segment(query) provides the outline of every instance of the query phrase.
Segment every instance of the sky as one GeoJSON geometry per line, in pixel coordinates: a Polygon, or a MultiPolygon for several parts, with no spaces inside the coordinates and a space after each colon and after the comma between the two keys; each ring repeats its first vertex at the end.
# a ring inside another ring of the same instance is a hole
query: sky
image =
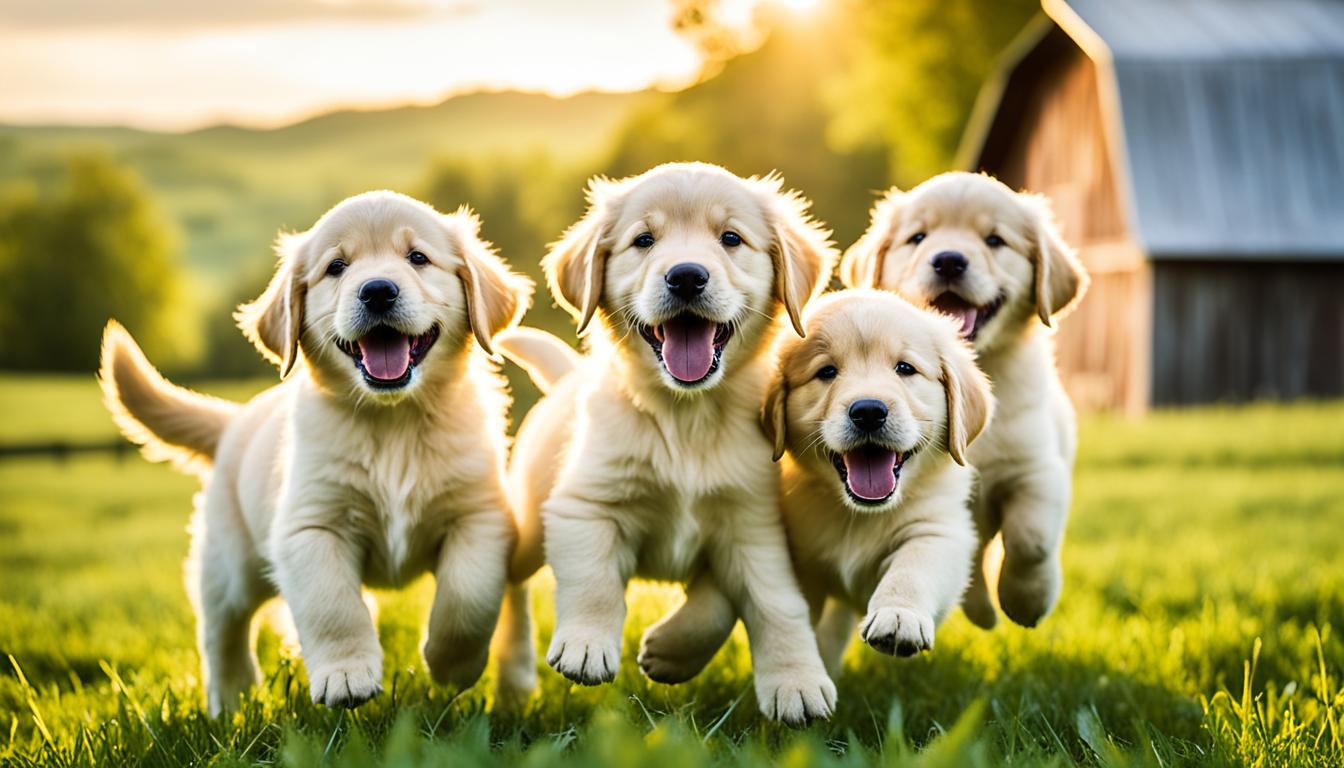
{"type": "MultiPolygon", "coordinates": [[[[435,103],[452,94],[485,89],[516,89],[565,95],[584,90],[637,90],[652,86],[674,88],[689,84],[698,72],[699,58],[692,44],[670,29],[671,7],[667,0],[0,0],[0,123],[122,124],[154,129],[181,130],[224,122],[255,126],[275,126],[337,108],[435,103]]],[[[746,19],[757,0],[723,0],[728,15],[746,19]]]]}

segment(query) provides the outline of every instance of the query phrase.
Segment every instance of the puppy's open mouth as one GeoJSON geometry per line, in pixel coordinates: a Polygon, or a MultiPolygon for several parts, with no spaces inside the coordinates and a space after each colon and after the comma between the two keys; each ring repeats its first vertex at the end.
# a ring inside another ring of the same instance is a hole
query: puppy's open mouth
{"type": "Polygon", "coordinates": [[[853,448],[843,453],[831,452],[831,459],[850,498],[860,505],[880,505],[890,499],[895,492],[903,465],[916,451],[899,452],[882,446],[869,444],[853,448]]]}
{"type": "Polygon", "coordinates": [[[400,389],[410,382],[414,368],[422,361],[439,336],[439,329],[437,325],[424,334],[417,336],[410,336],[389,326],[381,325],[374,328],[355,341],[337,340],[337,346],[351,357],[368,385],[377,389],[400,389]]]}
{"type": "Polygon", "coordinates": [[[1001,294],[989,303],[982,306],[974,305],[952,291],[946,291],[930,302],[933,308],[956,319],[961,325],[960,333],[963,337],[973,341],[982,327],[994,317],[1004,303],[1004,296],[1001,294]]]}
{"type": "Polygon", "coordinates": [[[687,312],[679,315],[658,325],[639,325],[639,331],[669,374],[678,382],[685,385],[693,385],[703,382],[718,369],[724,348],[733,335],[732,325],[718,323],[687,312]]]}

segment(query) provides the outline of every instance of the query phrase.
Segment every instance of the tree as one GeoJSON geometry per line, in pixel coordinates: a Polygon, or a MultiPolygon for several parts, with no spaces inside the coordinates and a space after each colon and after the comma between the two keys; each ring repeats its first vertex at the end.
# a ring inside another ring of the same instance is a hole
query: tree
{"type": "Polygon", "coordinates": [[[981,85],[992,70],[1003,49],[1039,9],[1039,0],[904,0],[892,2],[849,0],[856,36],[851,66],[832,83],[827,97],[833,114],[831,135],[841,147],[886,146],[891,181],[907,187],[950,167],[981,85]]]}
{"type": "Polygon", "coordinates": [[[96,368],[102,327],[114,316],[134,331],[151,354],[164,351],[170,336],[166,313],[178,280],[173,233],[136,176],[100,155],[79,155],[34,167],[25,180],[0,190],[0,368],[31,371],[89,371],[96,368]]]}

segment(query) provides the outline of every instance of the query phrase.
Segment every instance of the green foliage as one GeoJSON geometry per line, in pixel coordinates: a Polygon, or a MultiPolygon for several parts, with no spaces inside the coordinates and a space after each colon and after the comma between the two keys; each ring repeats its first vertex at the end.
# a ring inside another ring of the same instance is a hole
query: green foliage
{"type": "MultiPolygon", "coordinates": [[[[896,181],[906,185],[947,167],[977,89],[996,53],[1030,15],[1030,0],[913,0],[896,3],[835,0],[801,14],[762,8],[758,30],[728,29],[718,21],[719,0],[675,0],[667,18],[705,55],[705,80],[678,93],[586,94],[566,100],[511,92],[456,97],[436,106],[331,114],[270,131],[223,126],[176,135],[122,128],[0,127],[0,181],[19,182],[0,208],[23,213],[42,184],[34,181],[33,159],[98,151],[139,172],[183,235],[188,324],[140,321],[119,312],[158,363],[202,375],[254,376],[270,372],[233,326],[231,309],[260,292],[273,266],[272,242],[278,230],[302,230],[344,196],[375,188],[397,189],[423,196],[445,211],[466,203],[482,214],[484,232],[516,268],[538,278],[540,254],[583,210],[583,184],[590,175],[625,176],[674,159],[716,162],[744,175],[781,171],[788,186],[804,191],[843,247],[863,232],[874,192],[896,181]],[[170,339],[180,353],[176,360],[158,354],[170,339]]],[[[36,367],[90,367],[97,336],[82,326],[53,326],[41,344],[47,354],[67,356],[71,362],[36,367]]],[[[543,290],[526,322],[566,335],[573,326],[543,290]]],[[[66,309],[49,279],[28,296],[32,303],[66,309]]],[[[18,228],[42,231],[44,249],[67,222],[48,218],[18,228]]],[[[32,267],[53,274],[70,262],[53,260],[32,267]]],[[[4,354],[26,339],[0,344],[0,365],[13,365],[4,354]]],[[[0,247],[0,272],[16,260],[0,247]]],[[[156,250],[150,247],[140,263],[148,273],[156,250]]]]}
{"type": "Polygon", "coordinates": [[[850,0],[856,35],[853,65],[831,84],[828,101],[835,113],[832,135],[841,147],[882,146],[888,151],[890,176],[896,184],[908,187],[949,168],[982,82],[989,75],[1001,51],[1039,9],[1038,0],[904,0],[895,3],[878,0],[850,0]]]}
{"type": "Polygon", "coordinates": [[[31,170],[28,183],[14,183],[0,190],[0,340],[0,368],[20,370],[94,370],[101,331],[109,317],[116,317],[138,334],[149,349],[162,352],[169,335],[167,311],[177,283],[172,229],[158,212],[136,176],[101,155],[75,155],[57,164],[42,165],[31,170]]]}
{"type": "MultiPolygon", "coordinates": [[[[1344,762],[1344,639],[1344,573],[1336,567],[1344,523],[1344,402],[1158,412],[1140,421],[1090,417],[1083,425],[1074,510],[1065,550],[1066,590],[1059,610],[1035,631],[1006,625],[986,634],[955,614],[939,630],[936,650],[913,661],[885,658],[856,642],[847,655],[836,719],[799,733],[763,722],[756,712],[747,648],[740,629],[703,676],[684,686],[651,685],[632,663],[640,632],[678,601],[676,588],[642,583],[631,590],[625,663],[614,685],[573,687],[541,664],[541,693],[527,711],[514,717],[491,711],[488,680],[460,698],[430,683],[417,653],[433,583],[425,578],[404,590],[380,592],[379,632],[386,650],[386,693],[353,713],[320,709],[310,703],[300,662],[271,622],[260,631],[260,655],[267,682],[237,713],[217,720],[203,715],[191,616],[180,577],[192,480],[135,458],[0,462],[0,721],[0,765],[401,765],[521,763],[531,765],[675,764],[828,766],[1153,765],[1338,765],[1344,762]]],[[[552,625],[550,586],[544,571],[534,598],[543,649],[552,625]]],[[[75,410],[69,389],[47,401],[49,411],[75,410]]],[[[37,409],[40,392],[22,402],[37,409]]]]}

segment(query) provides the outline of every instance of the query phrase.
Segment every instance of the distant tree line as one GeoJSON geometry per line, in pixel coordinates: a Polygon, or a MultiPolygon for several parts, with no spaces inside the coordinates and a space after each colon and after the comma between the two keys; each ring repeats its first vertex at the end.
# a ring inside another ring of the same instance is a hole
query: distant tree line
{"type": "MultiPolygon", "coordinates": [[[[545,249],[583,211],[583,186],[590,175],[626,176],[668,160],[705,160],[745,175],[776,171],[814,200],[814,213],[833,227],[839,245],[851,243],[865,227],[874,192],[893,184],[910,185],[949,166],[977,91],[999,53],[1038,8],[1036,0],[836,0],[800,16],[762,6],[761,34],[744,34],[721,25],[718,0],[672,0],[667,21],[696,44],[706,61],[703,81],[681,92],[658,94],[632,111],[597,156],[559,157],[526,146],[506,156],[428,158],[421,182],[405,190],[447,212],[467,203],[482,216],[484,233],[517,268],[540,280],[538,262],[545,249]]],[[[116,316],[144,341],[149,352],[200,375],[254,375],[269,372],[231,324],[230,308],[258,293],[269,274],[270,260],[252,259],[232,287],[207,306],[193,307],[206,328],[194,361],[171,352],[191,351],[171,310],[183,282],[176,258],[176,235],[133,174],[97,156],[79,156],[35,170],[29,182],[0,190],[0,368],[26,370],[91,370],[99,333],[107,317],[116,316]]],[[[573,326],[541,289],[527,322],[567,335],[573,326]]],[[[330,189],[330,204],[359,189],[330,189]]]]}

